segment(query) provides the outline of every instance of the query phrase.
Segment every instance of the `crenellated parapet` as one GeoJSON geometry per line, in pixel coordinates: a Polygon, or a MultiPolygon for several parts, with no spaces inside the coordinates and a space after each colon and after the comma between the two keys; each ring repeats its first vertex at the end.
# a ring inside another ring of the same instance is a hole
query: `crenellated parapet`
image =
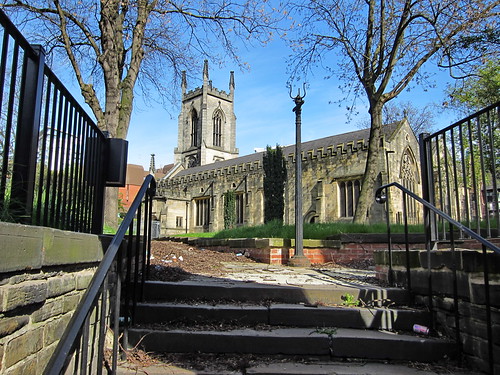
{"type": "MultiPolygon", "coordinates": [[[[214,87],[208,87],[207,92],[207,94],[224,100],[231,100],[231,94],[226,92],[225,90],[220,90],[214,87]]],[[[203,94],[203,89],[199,87],[197,87],[194,89],[189,91],[183,95],[183,101],[185,101],[190,100],[199,96],[203,94]]]]}
{"type": "MultiPolygon", "coordinates": [[[[252,174],[262,169],[262,159],[264,152],[260,152],[236,158],[215,163],[208,164],[187,169],[168,179],[159,181],[158,188],[158,195],[163,196],[171,194],[173,190],[182,189],[186,186],[196,184],[205,181],[210,181],[219,179],[226,180],[239,176],[252,174]]],[[[338,158],[348,158],[359,152],[365,152],[368,148],[368,129],[356,132],[352,132],[355,140],[345,140],[345,135],[333,136],[303,143],[302,160],[305,166],[319,162],[324,163],[326,159],[332,159],[330,163],[336,164],[338,158]]],[[[292,169],[291,164],[295,163],[295,149],[294,145],[283,147],[283,153],[286,157],[286,161],[289,169],[292,169]]]]}
{"type": "MultiPolygon", "coordinates": [[[[302,161],[310,161],[327,158],[336,157],[342,155],[352,154],[361,151],[367,151],[368,147],[368,141],[364,139],[358,139],[360,140],[342,143],[319,146],[315,148],[311,148],[307,147],[309,142],[304,143],[302,146],[302,161]]],[[[295,164],[295,157],[294,146],[287,146],[284,150],[284,154],[287,155],[287,160],[295,164]]],[[[333,138],[332,136],[327,138],[333,138]]]]}
{"type": "MultiPolygon", "coordinates": [[[[190,170],[184,171],[174,177],[158,181],[157,192],[159,196],[164,196],[167,191],[170,195],[170,189],[173,189],[202,182],[203,181],[212,181],[218,179],[226,179],[235,178],[259,171],[262,167],[262,161],[261,159],[224,166],[219,165],[223,163],[215,163],[203,166],[205,170],[199,171],[194,171],[191,173],[184,173],[190,170]]],[[[232,159],[232,161],[237,161],[237,159],[232,159]]]]}

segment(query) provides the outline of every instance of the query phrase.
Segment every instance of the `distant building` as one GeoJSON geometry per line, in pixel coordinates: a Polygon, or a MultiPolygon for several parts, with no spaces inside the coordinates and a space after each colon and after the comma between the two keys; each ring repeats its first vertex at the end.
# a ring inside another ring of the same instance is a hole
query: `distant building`
{"type": "MultiPolygon", "coordinates": [[[[157,194],[153,209],[156,220],[161,221],[161,235],[189,232],[215,231],[223,229],[223,194],[232,189],[236,194],[236,215],[237,225],[262,225],[264,218],[264,204],[262,159],[264,152],[259,152],[239,157],[235,147],[236,129],[233,100],[234,96],[234,75],[230,75],[229,94],[213,88],[208,76],[208,66],[205,61],[202,87],[186,93],[185,74],[182,81],[182,109],[179,117],[178,146],[175,150],[175,163],[168,173],[158,181],[157,194]]],[[[303,209],[305,222],[331,222],[352,220],[360,191],[368,150],[369,129],[365,129],[302,143],[303,209]]],[[[398,122],[383,126],[381,138],[377,141],[380,149],[377,165],[379,172],[375,185],[379,186],[389,181],[396,181],[420,195],[421,191],[418,142],[407,121],[404,119],[398,122]]],[[[294,187],[296,155],[294,145],[283,148],[288,170],[288,179],[285,191],[285,206],[284,223],[294,224],[294,187]]],[[[402,199],[394,189],[389,210],[392,220],[401,222],[403,218],[402,199]]],[[[370,211],[370,220],[375,223],[385,220],[384,206],[373,202],[370,211]]],[[[418,222],[419,214],[416,205],[408,208],[407,216],[410,223],[418,222]]]]}
{"type": "MultiPolygon", "coordinates": [[[[143,166],[134,164],[127,164],[126,182],[124,187],[120,187],[118,193],[118,197],[120,204],[120,208],[125,212],[127,212],[136,196],[146,176],[152,172],[144,170],[143,166]]],[[[175,164],[169,164],[160,169],[155,169],[154,176],[158,180],[164,177],[175,164]]],[[[154,165],[154,155],[152,155],[152,160],[151,165],[154,165]]]]}

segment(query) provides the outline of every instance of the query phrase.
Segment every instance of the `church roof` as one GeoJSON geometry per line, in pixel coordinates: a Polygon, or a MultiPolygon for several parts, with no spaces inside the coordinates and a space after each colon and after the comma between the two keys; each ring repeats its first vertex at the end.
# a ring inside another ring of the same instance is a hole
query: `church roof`
{"type": "MultiPolygon", "coordinates": [[[[304,153],[310,150],[316,150],[322,148],[325,150],[329,147],[337,148],[337,146],[344,145],[351,143],[357,144],[358,143],[368,144],[370,129],[360,130],[339,134],[305,142],[302,142],[302,150],[304,153]]],[[[203,172],[209,170],[256,162],[261,161],[265,151],[262,151],[231,159],[216,162],[200,166],[192,167],[178,172],[174,177],[179,177],[203,172]]],[[[389,137],[396,131],[402,122],[395,122],[382,127],[382,134],[389,137]]],[[[289,155],[295,153],[295,144],[282,147],[285,158],[289,155]]]]}

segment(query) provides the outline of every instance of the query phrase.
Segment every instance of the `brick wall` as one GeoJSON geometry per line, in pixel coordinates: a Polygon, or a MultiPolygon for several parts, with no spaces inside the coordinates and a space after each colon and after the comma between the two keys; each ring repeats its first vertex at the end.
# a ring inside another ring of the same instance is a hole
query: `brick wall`
{"type": "MultiPolygon", "coordinates": [[[[316,247],[312,248],[304,247],[303,250],[305,256],[310,260],[311,264],[323,264],[333,262],[333,263],[342,264],[357,260],[367,260],[373,258],[373,247],[357,248],[355,245],[353,249],[348,246],[352,244],[345,244],[340,248],[316,247]]],[[[248,254],[251,258],[264,263],[284,265],[288,264],[290,258],[294,256],[295,252],[295,248],[267,248],[263,249],[247,248],[240,251],[248,252],[248,254]]]]}
{"type": "MultiPolygon", "coordinates": [[[[253,259],[264,263],[286,265],[295,252],[294,246],[296,242],[292,239],[272,238],[222,239],[204,239],[200,238],[191,242],[197,246],[206,247],[216,250],[244,253],[253,259]]],[[[358,260],[369,260],[373,259],[373,251],[387,248],[387,244],[374,242],[372,243],[364,243],[358,240],[351,242],[346,242],[339,240],[319,240],[303,239],[303,246],[304,255],[310,260],[312,264],[322,264],[332,262],[340,264],[358,260]]]]}
{"type": "Polygon", "coordinates": [[[91,279],[98,263],[102,259],[103,251],[102,239],[97,236],[39,227],[34,227],[0,222],[0,375],[18,375],[40,374],[45,367],[57,344],[79,301],[91,279]]]}
{"type": "MultiPolygon", "coordinates": [[[[455,257],[457,268],[458,308],[459,313],[460,341],[464,356],[468,363],[479,370],[488,371],[488,355],[486,315],[483,270],[483,255],[480,251],[468,250],[456,250],[455,257]]],[[[455,308],[453,296],[453,289],[452,254],[450,250],[437,250],[430,253],[433,287],[433,301],[438,331],[452,338],[456,338],[455,329],[455,308]]],[[[491,315],[493,343],[493,355],[495,359],[495,374],[500,374],[500,256],[489,252],[486,261],[489,271],[491,315]]],[[[424,304],[428,303],[428,282],[427,251],[410,251],[410,264],[412,289],[415,294],[416,303],[424,304]]],[[[406,285],[406,257],[404,251],[394,251],[393,256],[393,271],[395,282],[399,285],[406,285]]],[[[377,270],[379,278],[387,279],[388,263],[388,251],[377,251],[374,255],[377,270]]]]}

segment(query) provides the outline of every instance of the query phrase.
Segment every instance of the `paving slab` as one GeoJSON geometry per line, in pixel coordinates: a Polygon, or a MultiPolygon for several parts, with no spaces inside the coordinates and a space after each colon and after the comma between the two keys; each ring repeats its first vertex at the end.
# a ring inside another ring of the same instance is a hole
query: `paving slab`
{"type": "Polygon", "coordinates": [[[334,268],[327,268],[291,267],[280,265],[272,265],[260,263],[231,263],[227,262],[223,263],[225,272],[224,278],[241,281],[261,283],[265,284],[284,285],[334,285],[348,287],[370,286],[377,287],[374,283],[376,276],[375,270],[362,270],[342,267],[334,268]]]}

